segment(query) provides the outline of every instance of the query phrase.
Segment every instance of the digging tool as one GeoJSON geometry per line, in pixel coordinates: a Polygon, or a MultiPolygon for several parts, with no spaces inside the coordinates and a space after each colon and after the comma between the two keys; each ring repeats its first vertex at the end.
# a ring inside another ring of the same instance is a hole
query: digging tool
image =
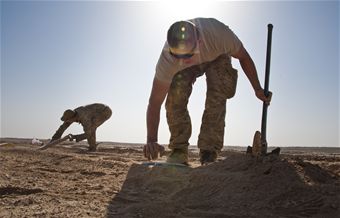
{"type": "Polygon", "coordinates": [[[47,144],[42,146],[37,149],[39,150],[44,150],[50,147],[61,143],[68,140],[72,140],[73,139],[73,135],[71,134],[69,134],[64,137],[63,138],[52,141],[47,144]]]}
{"type": "MultiPolygon", "coordinates": [[[[269,95],[269,86],[270,66],[271,50],[272,36],[273,25],[268,23],[268,29],[267,44],[266,61],[265,76],[264,91],[266,96],[268,97],[269,95]]],[[[261,155],[265,155],[267,152],[267,142],[266,138],[267,118],[267,112],[268,106],[264,101],[263,106],[262,113],[261,132],[261,155]]]]}
{"type": "MultiPolygon", "coordinates": [[[[277,156],[280,152],[280,148],[278,148],[274,149],[271,153],[267,153],[267,147],[268,147],[266,134],[267,122],[267,114],[268,106],[264,101],[263,104],[262,113],[261,128],[261,132],[257,131],[255,132],[253,140],[253,145],[252,147],[248,146],[247,153],[251,153],[255,156],[263,156],[271,154],[276,154],[277,156]]],[[[272,34],[273,26],[272,24],[268,24],[267,46],[266,57],[265,79],[264,88],[264,92],[267,97],[269,96],[269,86],[270,64],[271,52],[272,34]]]]}

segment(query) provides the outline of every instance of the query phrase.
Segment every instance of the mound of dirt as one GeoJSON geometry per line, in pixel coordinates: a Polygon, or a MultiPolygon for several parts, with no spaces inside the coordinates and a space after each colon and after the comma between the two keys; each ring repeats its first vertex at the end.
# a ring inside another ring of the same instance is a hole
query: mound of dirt
{"type": "Polygon", "coordinates": [[[101,145],[97,152],[87,152],[86,145],[67,144],[38,152],[35,145],[13,143],[0,146],[0,217],[48,216],[67,217],[191,217],[326,217],[337,217],[340,211],[340,155],[330,155],[316,154],[308,155],[290,153],[275,159],[258,159],[246,156],[244,152],[229,150],[222,151],[218,162],[205,166],[199,166],[197,151],[191,149],[190,156],[191,167],[149,166],[141,164],[144,160],[140,146],[119,145],[111,146],[101,145]]]}
{"type": "Polygon", "coordinates": [[[340,190],[338,177],[316,165],[298,160],[285,159],[267,160],[257,160],[240,153],[229,153],[225,153],[225,159],[211,165],[194,168],[162,167],[155,167],[151,168],[135,164],[131,166],[121,190],[109,205],[108,215],[114,217],[158,217],[161,213],[161,217],[336,217],[339,211],[340,190]]]}

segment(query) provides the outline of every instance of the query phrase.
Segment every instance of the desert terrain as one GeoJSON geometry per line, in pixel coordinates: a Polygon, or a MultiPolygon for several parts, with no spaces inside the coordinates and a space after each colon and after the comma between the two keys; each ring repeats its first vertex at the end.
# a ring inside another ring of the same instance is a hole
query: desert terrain
{"type": "MultiPolygon", "coordinates": [[[[32,145],[31,139],[1,138],[0,143],[0,217],[120,217],[124,218],[139,217],[189,218],[218,217],[288,217],[292,218],[304,217],[335,218],[340,214],[340,148],[282,148],[281,156],[260,159],[245,155],[246,147],[225,146],[216,163],[201,167],[198,160],[198,150],[194,145],[190,149],[190,167],[156,166],[152,167],[145,164],[141,144],[102,142],[96,152],[88,152],[86,142],[66,142],[45,150],[37,150],[38,145],[32,145]]],[[[158,161],[165,161],[164,156],[158,161]]]]}

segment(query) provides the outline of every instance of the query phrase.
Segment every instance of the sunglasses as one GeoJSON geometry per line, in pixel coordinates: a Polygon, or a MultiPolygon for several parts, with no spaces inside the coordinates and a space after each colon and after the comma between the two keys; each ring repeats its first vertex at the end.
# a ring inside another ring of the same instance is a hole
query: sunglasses
{"type": "Polygon", "coordinates": [[[170,51],[169,51],[172,56],[178,59],[187,59],[191,58],[194,54],[195,53],[183,54],[177,54],[173,53],[170,51]]]}
{"type": "Polygon", "coordinates": [[[171,51],[169,48],[169,53],[174,57],[178,59],[188,59],[192,57],[193,55],[194,57],[195,51],[197,45],[196,43],[191,52],[192,53],[182,54],[176,54],[172,52],[171,51]]]}

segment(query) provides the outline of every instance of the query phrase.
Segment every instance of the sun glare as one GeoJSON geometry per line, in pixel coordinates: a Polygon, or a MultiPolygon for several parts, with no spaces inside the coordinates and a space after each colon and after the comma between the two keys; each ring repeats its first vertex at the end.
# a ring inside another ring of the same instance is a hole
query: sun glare
{"type": "Polygon", "coordinates": [[[164,17],[165,16],[171,19],[172,20],[184,20],[193,18],[198,17],[206,17],[213,16],[212,13],[214,12],[213,5],[212,3],[208,3],[207,1],[185,1],[176,0],[172,1],[163,1],[158,3],[159,14],[164,17]]]}

